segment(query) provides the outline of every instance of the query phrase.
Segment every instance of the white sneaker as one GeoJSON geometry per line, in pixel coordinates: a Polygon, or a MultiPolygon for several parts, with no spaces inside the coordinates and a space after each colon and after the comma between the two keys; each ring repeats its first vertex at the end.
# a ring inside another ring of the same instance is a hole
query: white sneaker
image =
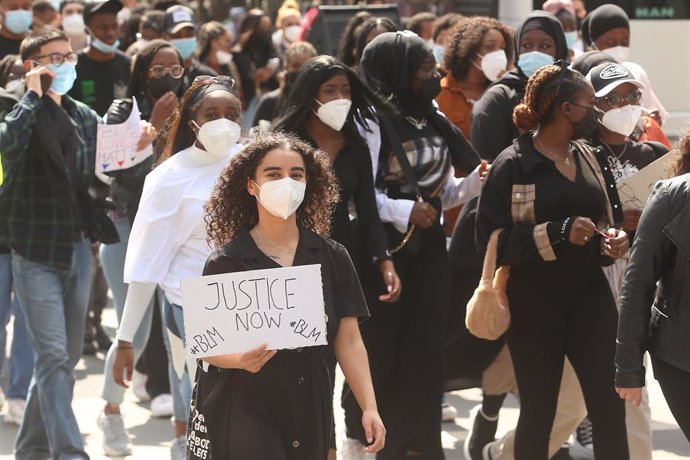
{"type": "Polygon", "coordinates": [[[350,438],[345,438],[342,444],[341,452],[339,456],[340,460],[364,460],[365,456],[365,451],[364,453],[365,446],[358,440],[350,438]]]}
{"type": "Polygon", "coordinates": [[[134,394],[140,402],[147,402],[151,400],[150,396],[146,389],[146,385],[148,377],[147,375],[140,372],[134,370],[132,376],[132,388],[134,394]]]}
{"type": "Polygon", "coordinates": [[[575,438],[574,442],[570,449],[571,455],[591,460],[594,459],[592,424],[588,417],[583,420],[583,421],[576,429],[574,438],[575,438]]]}
{"type": "Polygon", "coordinates": [[[5,422],[19,426],[21,423],[24,413],[25,409],[26,401],[22,399],[9,399],[7,401],[8,409],[4,419],[5,422]]]}
{"type": "Polygon", "coordinates": [[[456,408],[451,405],[447,402],[444,401],[442,404],[442,422],[454,422],[457,417],[457,412],[456,408]]]}
{"type": "Polygon", "coordinates": [[[97,419],[97,424],[103,434],[103,449],[107,456],[123,456],[131,454],[131,447],[129,438],[126,432],[123,419],[121,414],[105,414],[102,410],[97,419]]]}
{"type": "Polygon", "coordinates": [[[183,435],[179,437],[172,441],[170,452],[171,460],[186,460],[186,436],[183,435]]]}
{"type": "Polygon", "coordinates": [[[161,394],[152,399],[150,405],[150,409],[154,417],[158,418],[162,418],[171,417],[173,414],[173,397],[169,394],[161,394]]]}

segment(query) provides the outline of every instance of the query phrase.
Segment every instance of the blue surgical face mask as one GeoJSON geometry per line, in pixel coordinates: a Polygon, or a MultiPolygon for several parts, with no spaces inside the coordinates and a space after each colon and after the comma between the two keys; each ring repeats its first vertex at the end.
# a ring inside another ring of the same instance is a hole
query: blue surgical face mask
{"type": "Polygon", "coordinates": [[[54,94],[63,95],[71,90],[76,79],[77,75],[76,69],[74,65],[73,65],[66,62],[58,66],[51,64],[47,66],[54,74],[54,77],[50,89],[54,94]]]}
{"type": "Polygon", "coordinates": [[[434,44],[432,47],[434,56],[435,59],[438,64],[443,64],[443,63],[445,48],[443,45],[438,44],[434,44]]]}
{"type": "Polygon", "coordinates": [[[554,58],[550,55],[537,51],[524,53],[519,55],[518,66],[527,77],[531,77],[539,69],[554,62],[554,58]]]}
{"type": "Polygon", "coordinates": [[[577,31],[573,31],[571,32],[565,32],[566,43],[568,48],[568,49],[572,49],[577,42],[579,37],[577,31]]]}
{"type": "Polygon", "coordinates": [[[180,54],[183,60],[187,60],[191,56],[195,50],[197,45],[197,41],[196,37],[192,37],[188,38],[178,39],[173,39],[172,42],[180,54]]]}
{"type": "Polygon", "coordinates": [[[120,40],[118,39],[111,45],[108,44],[95,37],[92,36],[91,40],[90,45],[99,51],[105,54],[111,54],[118,50],[120,44],[120,40]]]}
{"type": "Polygon", "coordinates": [[[26,33],[29,31],[33,21],[33,15],[32,11],[24,10],[13,10],[4,12],[5,19],[4,24],[9,30],[11,32],[16,35],[21,35],[26,33]]]}

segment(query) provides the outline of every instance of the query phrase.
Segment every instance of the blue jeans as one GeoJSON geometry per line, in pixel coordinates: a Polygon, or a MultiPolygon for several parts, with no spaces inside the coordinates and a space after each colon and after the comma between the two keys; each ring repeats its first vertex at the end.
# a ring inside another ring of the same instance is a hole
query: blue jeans
{"type": "MultiPolygon", "coordinates": [[[[190,409],[191,395],[192,389],[186,365],[183,375],[179,378],[174,368],[174,358],[172,355],[168,336],[164,333],[164,341],[168,354],[169,360],[168,369],[171,387],[171,392],[173,397],[174,419],[178,422],[187,421],[190,409]]],[[[163,320],[169,331],[179,338],[184,342],[185,338],[183,311],[181,307],[170,303],[161,291],[161,303],[163,306],[163,320]]]]}
{"type": "MultiPolygon", "coordinates": [[[[123,280],[123,273],[128,241],[131,229],[128,216],[113,216],[113,220],[121,242],[115,244],[101,245],[100,254],[102,270],[113,295],[113,301],[119,325],[123,313],[128,287],[123,280]]],[[[104,383],[102,393],[103,399],[111,404],[118,405],[122,404],[126,389],[116,384],[113,377],[112,367],[117,345],[116,340],[106,355],[104,366],[104,383]]],[[[151,328],[153,300],[149,305],[140,325],[133,339],[132,345],[134,349],[134,362],[137,362],[147,345],[151,328]]]]}
{"type": "Polygon", "coordinates": [[[84,450],[82,437],[71,405],[73,397],[74,377],[73,371],[81,356],[90,287],[92,259],[89,240],[75,241],[70,270],[61,270],[30,261],[13,252],[12,263],[15,291],[20,301],[26,320],[27,329],[36,354],[35,371],[29,390],[25,413],[15,443],[15,457],[19,460],[51,457],[57,459],[89,458],[84,450]]]}
{"type": "Polygon", "coordinates": [[[17,296],[12,296],[12,258],[11,253],[0,254],[0,371],[4,365],[7,335],[6,328],[11,315],[14,316],[13,335],[9,363],[9,384],[5,393],[8,399],[17,399],[26,400],[29,386],[33,372],[34,362],[33,350],[27,333],[25,321],[17,296]]]}

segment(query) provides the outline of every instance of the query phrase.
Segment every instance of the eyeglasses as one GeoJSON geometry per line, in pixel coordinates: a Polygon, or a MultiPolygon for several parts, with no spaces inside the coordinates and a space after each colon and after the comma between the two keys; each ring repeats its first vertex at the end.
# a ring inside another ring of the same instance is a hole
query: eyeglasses
{"type": "Polygon", "coordinates": [[[232,89],[235,87],[235,83],[234,79],[228,76],[220,75],[221,76],[201,75],[194,79],[193,83],[205,82],[209,82],[216,83],[226,86],[232,89]]]}
{"type": "Polygon", "coordinates": [[[160,78],[168,74],[174,79],[178,79],[182,77],[184,73],[184,67],[180,65],[175,65],[168,67],[161,65],[153,65],[149,70],[151,77],[156,78],[160,78]]]}
{"type": "Polygon", "coordinates": [[[42,55],[32,58],[36,60],[44,58],[49,58],[51,65],[59,66],[66,62],[72,65],[76,65],[78,61],[78,54],[74,52],[70,52],[65,54],[59,53],[51,53],[47,55],[42,55]]]}
{"type": "Polygon", "coordinates": [[[631,92],[625,96],[621,96],[616,94],[612,94],[602,97],[595,99],[598,101],[603,101],[607,103],[614,108],[618,108],[622,107],[626,105],[639,105],[641,98],[641,92],[638,90],[634,90],[636,91],[631,92]]]}

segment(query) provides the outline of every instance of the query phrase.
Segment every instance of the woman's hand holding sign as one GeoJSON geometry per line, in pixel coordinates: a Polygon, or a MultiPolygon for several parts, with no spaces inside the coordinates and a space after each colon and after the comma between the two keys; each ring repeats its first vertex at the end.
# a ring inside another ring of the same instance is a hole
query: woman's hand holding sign
{"type": "Polygon", "coordinates": [[[230,354],[219,356],[202,358],[208,363],[219,368],[230,369],[242,369],[252,373],[258,373],[272,357],[276,354],[277,350],[267,350],[267,343],[256,348],[242,353],[230,354]]]}

